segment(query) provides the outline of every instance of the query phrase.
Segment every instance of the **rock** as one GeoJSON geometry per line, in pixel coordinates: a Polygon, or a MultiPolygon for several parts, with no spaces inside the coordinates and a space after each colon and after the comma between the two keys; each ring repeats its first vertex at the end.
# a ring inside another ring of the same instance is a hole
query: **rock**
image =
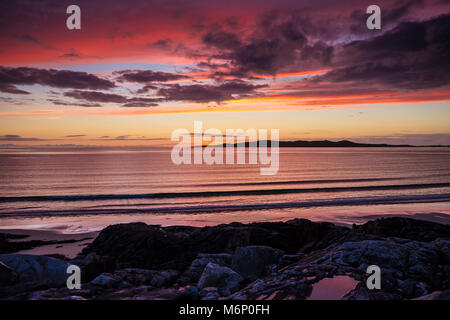
{"type": "Polygon", "coordinates": [[[212,263],[208,263],[203,272],[199,280],[197,287],[201,289],[208,287],[217,287],[219,292],[222,296],[226,296],[239,289],[239,285],[243,278],[237,273],[228,267],[220,266],[216,264],[212,263]]]}
{"type": "Polygon", "coordinates": [[[193,261],[189,267],[183,274],[179,282],[183,284],[193,283],[197,283],[206,265],[211,262],[221,266],[225,266],[229,267],[231,266],[232,256],[231,254],[222,253],[218,254],[198,254],[197,258],[193,261]]]}
{"type": "Polygon", "coordinates": [[[115,259],[107,256],[101,256],[95,253],[96,252],[92,252],[86,255],[82,255],[78,256],[70,261],[71,264],[76,265],[81,268],[81,282],[88,282],[90,281],[102,273],[107,272],[112,272],[116,269],[116,264],[115,259]]]}
{"type": "Polygon", "coordinates": [[[400,300],[404,299],[401,294],[387,292],[383,290],[370,290],[366,287],[365,283],[363,283],[358,284],[356,289],[353,290],[344,296],[341,300],[400,300]]]}
{"type": "Polygon", "coordinates": [[[350,229],[326,223],[318,223],[297,219],[286,222],[241,224],[237,223],[202,228],[149,226],[142,223],[111,226],[105,229],[82,254],[70,262],[82,268],[82,290],[68,290],[65,285],[69,263],[48,257],[27,255],[0,255],[0,281],[9,281],[12,271],[16,276],[16,283],[0,286],[0,297],[12,299],[195,299],[215,300],[220,299],[302,300],[310,296],[314,285],[323,279],[338,276],[348,276],[359,282],[355,289],[347,293],[343,299],[448,299],[450,284],[450,240],[446,233],[447,227],[438,226],[421,221],[412,222],[403,218],[399,220],[377,221],[350,229]],[[370,290],[366,288],[367,267],[374,264],[381,267],[381,290],[370,290]],[[62,278],[55,282],[55,274],[60,274],[62,278]]]}
{"type": "Polygon", "coordinates": [[[178,277],[179,273],[175,270],[162,270],[164,271],[160,271],[156,272],[151,281],[150,284],[155,287],[162,287],[166,286],[170,284],[178,277]]]}
{"type": "Polygon", "coordinates": [[[30,300],[87,300],[83,295],[89,295],[88,290],[70,290],[66,288],[52,288],[52,289],[37,291],[32,293],[28,295],[27,299],[30,300]]]}
{"type": "Polygon", "coordinates": [[[337,265],[356,267],[372,265],[379,265],[384,270],[398,270],[402,272],[406,278],[416,279],[419,281],[425,281],[434,282],[434,277],[437,270],[439,259],[439,255],[434,244],[412,241],[400,241],[390,240],[386,241],[374,240],[364,240],[366,241],[347,242],[339,246],[317,260],[318,263],[333,263],[337,265]]]}
{"type": "Polygon", "coordinates": [[[237,223],[202,228],[186,227],[164,227],[147,225],[143,223],[135,223],[114,225],[103,229],[93,243],[83,250],[84,256],[95,251],[98,255],[113,257],[123,268],[128,267],[150,269],[171,269],[179,271],[186,270],[199,253],[233,253],[238,246],[261,245],[280,249],[290,254],[294,254],[301,249],[305,252],[324,248],[337,241],[349,240],[349,237],[362,237],[353,233],[347,228],[335,226],[330,223],[316,223],[303,219],[297,219],[286,222],[241,224],[237,223]]]}
{"type": "Polygon", "coordinates": [[[116,285],[122,280],[118,277],[108,273],[102,273],[91,281],[90,284],[98,286],[105,288],[110,288],[116,285]]]}
{"type": "Polygon", "coordinates": [[[120,276],[121,281],[128,283],[133,286],[149,285],[157,272],[158,271],[152,270],[141,269],[135,268],[124,268],[126,269],[121,269],[114,272],[114,275],[120,276]]]}
{"type": "Polygon", "coordinates": [[[206,287],[201,290],[200,293],[201,300],[217,300],[221,297],[220,296],[218,288],[214,287],[206,287]]]}
{"type": "Polygon", "coordinates": [[[280,261],[280,267],[283,267],[299,261],[308,255],[304,254],[305,253],[297,253],[299,254],[287,255],[283,255],[280,261]]]}
{"type": "Polygon", "coordinates": [[[4,264],[5,263],[0,262],[0,286],[12,285],[17,279],[17,275],[11,268],[4,264]]]}
{"type": "Polygon", "coordinates": [[[16,273],[17,277],[17,283],[22,284],[28,283],[32,286],[44,285],[54,287],[65,286],[68,275],[66,272],[69,264],[63,261],[57,259],[44,256],[35,255],[13,254],[4,254],[0,256],[0,262],[6,265],[16,273]]]}
{"type": "Polygon", "coordinates": [[[184,238],[186,233],[169,232],[158,226],[150,226],[143,223],[132,223],[128,224],[123,224],[113,225],[103,229],[93,243],[83,250],[84,255],[92,251],[100,255],[110,256],[115,258],[122,266],[127,267],[150,269],[179,269],[192,260],[196,254],[192,254],[189,250],[186,250],[184,238]]]}
{"type": "Polygon", "coordinates": [[[233,256],[232,265],[232,269],[239,273],[242,276],[247,279],[254,280],[259,277],[266,274],[270,266],[279,264],[283,255],[283,251],[269,247],[263,246],[249,246],[245,247],[241,247],[237,248],[233,256]]]}
{"type": "Polygon", "coordinates": [[[141,286],[110,292],[96,296],[96,299],[101,300],[176,300],[180,293],[177,289],[173,288],[169,288],[157,289],[151,286],[141,286]]]}
{"type": "Polygon", "coordinates": [[[178,295],[178,299],[183,300],[195,300],[199,298],[199,294],[198,290],[196,286],[188,286],[184,288],[183,288],[179,296],[178,295]]]}
{"type": "Polygon", "coordinates": [[[234,293],[226,298],[232,300],[303,300],[310,295],[312,289],[311,284],[306,281],[301,277],[289,279],[285,279],[283,275],[277,275],[263,279],[259,279],[251,283],[244,288],[234,293]]]}
{"type": "Polygon", "coordinates": [[[445,290],[447,291],[436,291],[430,294],[419,297],[413,300],[450,300],[450,290],[445,290]]]}
{"type": "Polygon", "coordinates": [[[396,237],[415,240],[423,242],[429,242],[439,238],[448,239],[450,238],[450,225],[445,225],[432,222],[400,217],[392,217],[388,218],[383,218],[368,222],[362,225],[354,225],[353,228],[354,231],[383,236],[384,237],[396,237]]]}

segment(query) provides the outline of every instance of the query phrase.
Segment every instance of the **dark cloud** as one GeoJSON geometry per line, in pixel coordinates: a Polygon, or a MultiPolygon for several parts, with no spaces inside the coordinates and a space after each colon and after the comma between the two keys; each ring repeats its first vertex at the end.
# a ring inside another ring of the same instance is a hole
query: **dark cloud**
{"type": "Polygon", "coordinates": [[[0,91],[2,92],[14,94],[31,94],[28,92],[17,88],[13,85],[2,83],[0,78],[0,91]]]}
{"type": "Polygon", "coordinates": [[[126,97],[116,94],[106,93],[94,91],[87,91],[75,90],[68,92],[64,93],[64,96],[82,100],[94,102],[111,103],[124,103],[127,101],[126,97]]]}
{"type": "Polygon", "coordinates": [[[124,107],[154,107],[159,105],[156,103],[137,102],[136,102],[128,102],[128,103],[121,105],[124,107]]]}
{"type": "Polygon", "coordinates": [[[158,95],[164,97],[168,101],[180,101],[204,103],[213,102],[219,103],[228,100],[232,100],[241,97],[241,98],[256,93],[255,90],[267,86],[265,85],[255,85],[247,82],[235,80],[236,81],[230,81],[217,85],[209,85],[199,84],[182,86],[177,84],[164,88],[158,89],[158,95]]]}
{"type": "Polygon", "coordinates": [[[202,37],[203,43],[222,49],[231,49],[239,47],[241,45],[241,41],[237,35],[233,33],[220,30],[211,30],[202,37]]]}
{"type": "Polygon", "coordinates": [[[146,93],[151,90],[155,90],[159,88],[158,87],[153,85],[146,85],[140,89],[139,88],[136,92],[137,94],[141,94],[146,93]]]}
{"type": "Polygon", "coordinates": [[[47,50],[57,50],[57,49],[49,45],[37,38],[27,34],[23,34],[25,35],[16,36],[15,38],[20,41],[22,42],[26,42],[33,43],[47,50]]]}
{"type": "Polygon", "coordinates": [[[147,83],[160,82],[164,82],[189,78],[188,76],[170,73],[148,70],[125,70],[114,72],[114,74],[120,75],[118,78],[119,81],[124,81],[138,83],[147,83]]]}
{"type": "MultiPolygon", "coordinates": [[[[382,12],[382,16],[381,16],[383,28],[389,28],[393,26],[404,18],[416,7],[423,7],[424,1],[422,0],[412,0],[408,1],[400,1],[395,3],[393,7],[380,6],[382,12]]],[[[365,22],[367,19],[368,15],[365,10],[365,8],[360,8],[362,9],[354,10],[350,15],[350,25],[349,29],[352,33],[357,34],[373,34],[373,30],[368,30],[365,26],[365,22]]]]}
{"type": "MultiPolygon", "coordinates": [[[[133,98],[128,98],[124,96],[118,94],[106,93],[95,91],[87,91],[75,90],[64,93],[64,96],[69,97],[88,102],[113,103],[118,103],[125,107],[150,107],[157,106],[161,99],[157,98],[145,98],[141,97],[133,98]]],[[[93,105],[89,104],[85,105],[82,104],[81,106],[100,106],[98,105],[93,105]]],[[[73,103],[69,105],[74,105],[73,103]]]]}
{"type": "Polygon", "coordinates": [[[413,90],[435,88],[450,84],[450,15],[444,15],[425,22],[406,22],[380,36],[365,40],[355,41],[343,47],[336,59],[338,67],[322,76],[317,77],[312,81],[330,81],[334,83],[351,82],[367,85],[375,85],[396,89],[413,90]]]}
{"type": "Polygon", "coordinates": [[[7,134],[9,135],[4,135],[0,136],[0,141],[44,141],[43,139],[37,138],[28,138],[22,137],[19,135],[15,135],[7,134]]]}
{"type": "Polygon", "coordinates": [[[125,141],[123,140],[132,141],[151,141],[170,140],[167,138],[146,138],[145,136],[141,136],[131,135],[127,134],[129,135],[122,135],[114,137],[106,136],[102,136],[96,139],[92,139],[94,140],[113,141],[125,141]]]}
{"type": "Polygon", "coordinates": [[[157,41],[156,41],[149,45],[150,47],[154,47],[162,49],[167,49],[171,48],[172,44],[172,41],[169,39],[161,39],[157,41]]]}
{"type": "Polygon", "coordinates": [[[81,103],[66,101],[64,101],[56,99],[47,99],[47,101],[51,102],[56,105],[71,106],[90,107],[100,107],[101,105],[97,103],[81,103]]]}
{"type": "Polygon", "coordinates": [[[91,89],[95,90],[100,89],[109,89],[115,87],[114,83],[110,81],[85,72],[79,72],[66,70],[44,69],[40,69],[25,67],[12,68],[0,66],[0,91],[16,94],[23,94],[28,93],[15,87],[17,85],[36,85],[36,84],[58,88],[87,89],[91,89]]]}
{"type": "Polygon", "coordinates": [[[140,97],[136,98],[132,98],[127,100],[127,103],[126,103],[121,106],[126,107],[151,107],[158,106],[158,102],[162,101],[162,99],[156,98],[145,98],[140,97]]]}
{"type": "MultiPolygon", "coordinates": [[[[223,31],[214,27],[202,36],[202,42],[220,52],[212,52],[208,59],[212,58],[227,61],[228,71],[219,71],[214,74],[218,76],[234,76],[241,79],[259,75],[270,75],[274,76],[281,71],[289,71],[293,72],[299,69],[305,70],[312,67],[316,64],[329,64],[333,54],[333,47],[322,41],[313,41],[304,34],[304,21],[295,14],[282,15],[275,11],[270,11],[262,17],[251,33],[244,37],[239,37],[236,32],[223,31]]],[[[202,62],[199,67],[214,66],[208,62],[202,62]]]]}

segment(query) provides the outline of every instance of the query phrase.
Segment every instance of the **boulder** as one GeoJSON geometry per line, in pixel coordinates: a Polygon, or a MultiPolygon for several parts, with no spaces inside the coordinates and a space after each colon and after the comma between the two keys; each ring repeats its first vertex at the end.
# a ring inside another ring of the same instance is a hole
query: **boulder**
{"type": "Polygon", "coordinates": [[[14,271],[17,275],[17,282],[22,283],[33,283],[57,287],[66,285],[67,275],[67,268],[71,265],[66,262],[53,258],[45,256],[18,254],[2,254],[0,257],[0,262],[6,265],[14,271]]]}
{"type": "Polygon", "coordinates": [[[162,271],[157,271],[154,275],[150,283],[153,286],[158,288],[167,286],[175,281],[179,274],[176,270],[160,270],[162,271]]]}
{"type": "Polygon", "coordinates": [[[182,289],[180,295],[179,294],[178,299],[183,300],[195,300],[199,298],[199,294],[198,290],[196,286],[190,286],[190,285],[183,288],[182,289]]]}
{"type": "Polygon", "coordinates": [[[121,279],[118,277],[108,273],[102,273],[91,281],[90,284],[102,287],[103,288],[110,288],[118,284],[120,284],[119,283],[121,279]]]}
{"type": "Polygon", "coordinates": [[[403,238],[425,242],[429,242],[439,238],[448,239],[450,238],[450,225],[444,225],[433,222],[400,217],[391,217],[389,218],[383,218],[368,222],[362,225],[354,225],[352,230],[359,232],[387,237],[396,237],[403,238]]]}
{"type": "Polygon", "coordinates": [[[283,251],[265,246],[248,246],[246,247],[238,247],[233,255],[232,264],[232,269],[237,272],[246,279],[253,280],[268,273],[268,271],[271,266],[279,264],[283,255],[283,251]]]}
{"type": "Polygon", "coordinates": [[[92,252],[86,255],[80,255],[70,261],[71,264],[76,265],[81,268],[81,282],[88,282],[90,281],[102,273],[107,272],[113,272],[116,267],[115,259],[111,257],[98,255],[96,252],[92,252]]]}
{"type": "Polygon", "coordinates": [[[231,267],[232,255],[226,253],[212,254],[204,254],[200,253],[197,257],[191,264],[187,270],[185,271],[180,279],[180,283],[185,284],[193,283],[197,283],[206,265],[211,262],[221,266],[231,267]]]}
{"type": "Polygon", "coordinates": [[[214,287],[206,287],[201,290],[200,293],[201,300],[217,300],[221,297],[220,296],[218,288],[214,287]]]}
{"type": "Polygon", "coordinates": [[[222,296],[226,296],[239,289],[239,285],[243,279],[240,275],[231,269],[227,267],[222,266],[212,263],[208,263],[205,268],[199,280],[197,287],[201,289],[208,287],[216,287],[222,296]]]}
{"type": "Polygon", "coordinates": [[[141,269],[135,268],[124,268],[126,269],[121,269],[114,272],[114,274],[121,278],[121,280],[134,286],[149,285],[157,272],[158,271],[152,270],[141,269]]]}
{"type": "Polygon", "coordinates": [[[144,223],[131,223],[129,224],[123,224],[113,225],[103,229],[93,243],[83,250],[83,254],[87,254],[94,252],[101,256],[106,256],[113,257],[122,268],[164,269],[179,269],[189,264],[196,255],[187,250],[185,240],[186,232],[170,232],[158,226],[147,225],[144,223]]]}
{"type": "Polygon", "coordinates": [[[5,263],[0,262],[0,286],[12,285],[17,279],[17,275],[11,268],[4,264],[5,263]]]}

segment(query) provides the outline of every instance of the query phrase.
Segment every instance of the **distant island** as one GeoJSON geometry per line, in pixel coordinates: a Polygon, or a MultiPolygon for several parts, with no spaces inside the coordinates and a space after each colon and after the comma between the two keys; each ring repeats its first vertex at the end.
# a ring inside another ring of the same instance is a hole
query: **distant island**
{"type": "MultiPolygon", "coordinates": [[[[351,147],[450,147],[445,145],[433,145],[423,146],[403,144],[399,145],[385,144],[380,144],[358,143],[347,140],[333,141],[325,140],[313,141],[298,140],[294,141],[279,141],[279,148],[290,147],[351,147]]],[[[237,143],[233,144],[234,147],[243,146],[244,144],[247,149],[249,146],[249,141],[244,143],[237,143]]],[[[267,146],[270,147],[271,145],[271,140],[267,140],[267,146]]],[[[225,147],[230,144],[225,143],[221,146],[225,147]]],[[[258,142],[263,142],[262,140],[258,142]]]]}

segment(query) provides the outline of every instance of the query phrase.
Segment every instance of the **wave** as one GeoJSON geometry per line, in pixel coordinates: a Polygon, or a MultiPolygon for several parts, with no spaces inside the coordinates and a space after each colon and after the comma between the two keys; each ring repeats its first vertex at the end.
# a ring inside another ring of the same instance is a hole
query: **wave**
{"type": "Polygon", "coordinates": [[[390,190],[424,189],[429,188],[439,188],[450,187],[450,183],[430,183],[428,184],[414,184],[392,185],[353,186],[349,187],[335,187],[313,188],[270,189],[246,190],[209,191],[193,192],[178,192],[162,193],[140,194],[126,194],[82,195],[65,195],[43,196],[0,197],[0,203],[15,202],[31,202],[54,201],[91,201],[114,200],[149,199],[180,198],[186,198],[232,196],[268,195],[289,194],[338,192],[359,191],[390,190]]]}
{"type": "Polygon", "coordinates": [[[300,184],[318,184],[341,183],[351,183],[370,182],[393,181],[404,180],[417,179],[430,178],[437,177],[450,176],[450,174],[434,174],[432,175],[413,176],[407,177],[402,177],[380,178],[365,178],[343,179],[328,179],[306,180],[268,181],[258,182],[248,182],[224,183],[220,183],[200,184],[197,186],[206,187],[229,186],[246,186],[269,185],[277,185],[300,184]]]}
{"type": "Polygon", "coordinates": [[[335,206],[351,206],[372,205],[418,203],[443,202],[450,202],[450,193],[445,194],[437,194],[417,196],[374,197],[364,197],[340,199],[315,200],[296,202],[284,202],[246,205],[242,204],[232,205],[222,205],[180,206],[156,208],[133,208],[133,204],[128,208],[113,209],[115,208],[91,209],[47,210],[0,212],[0,218],[10,218],[16,216],[23,217],[40,216],[48,216],[93,215],[110,214],[168,214],[172,213],[183,214],[190,214],[213,213],[239,211],[270,210],[275,209],[300,208],[335,206]]]}

